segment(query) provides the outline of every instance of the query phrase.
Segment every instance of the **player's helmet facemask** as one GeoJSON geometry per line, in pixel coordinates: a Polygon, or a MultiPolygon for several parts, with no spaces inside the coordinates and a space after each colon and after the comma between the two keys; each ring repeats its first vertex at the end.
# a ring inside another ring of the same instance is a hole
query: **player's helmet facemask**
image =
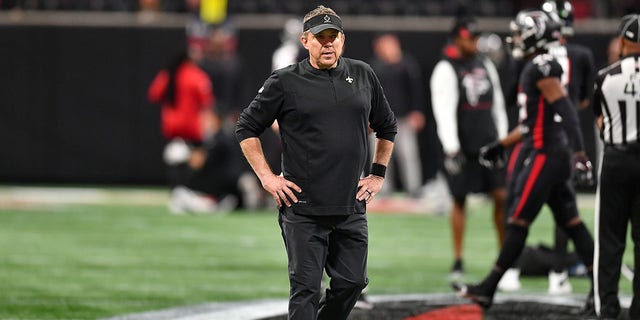
{"type": "Polygon", "coordinates": [[[514,57],[525,57],[538,52],[546,52],[550,45],[555,44],[559,41],[561,36],[560,31],[560,26],[555,19],[543,11],[539,10],[523,10],[518,13],[515,18],[510,24],[511,34],[511,41],[514,49],[513,50],[514,57]]]}

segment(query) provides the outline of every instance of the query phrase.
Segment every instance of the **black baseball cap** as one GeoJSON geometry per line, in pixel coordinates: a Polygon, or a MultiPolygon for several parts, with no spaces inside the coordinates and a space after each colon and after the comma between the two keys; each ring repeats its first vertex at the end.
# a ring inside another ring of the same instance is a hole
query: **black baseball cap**
{"type": "Polygon", "coordinates": [[[324,30],[329,29],[334,29],[340,32],[344,33],[342,27],[342,21],[338,16],[330,14],[321,14],[316,16],[315,16],[305,22],[303,26],[303,31],[309,31],[314,34],[316,34],[324,30]]]}
{"type": "Polygon", "coordinates": [[[622,19],[619,28],[619,33],[621,37],[628,40],[633,42],[640,43],[640,14],[629,14],[622,17],[622,19]]]}
{"type": "Polygon", "coordinates": [[[456,20],[453,27],[451,31],[451,36],[455,38],[456,37],[460,37],[466,39],[474,38],[480,35],[480,32],[477,26],[476,19],[469,17],[461,18],[456,20]]]}

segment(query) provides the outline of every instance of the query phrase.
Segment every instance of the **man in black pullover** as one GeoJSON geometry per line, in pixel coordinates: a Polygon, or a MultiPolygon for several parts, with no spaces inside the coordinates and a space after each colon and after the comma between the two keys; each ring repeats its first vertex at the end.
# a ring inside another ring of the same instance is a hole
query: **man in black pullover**
{"type": "Polygon", "coordinates": [[[310,57],[298,63],[273,72],[250,104],[242,113],[236,127],[236,134],[244,154],[266,190],[272,195],[279,208],[279,221],[288,257],[290,288],[289,319],[346,319],[368,281],[366,272],[368,245],[366,206],[381,189],[397,129],[396,119],[387,102],[378,79],[368,65],[360,61],[341,57],[345,39],[340,18],[332,9],[320,6],[305,15],[301,40],[310,57]],[[276,176],[266,162],[258,136],[275,121],[278,121],[283,149],[282,175],[276,176]],[[377,135],[371,173],[362,178],[367,160],[369,126],[377,135]],[[323,269],[331,279],[324,300],[320,301],[323,269]]]}

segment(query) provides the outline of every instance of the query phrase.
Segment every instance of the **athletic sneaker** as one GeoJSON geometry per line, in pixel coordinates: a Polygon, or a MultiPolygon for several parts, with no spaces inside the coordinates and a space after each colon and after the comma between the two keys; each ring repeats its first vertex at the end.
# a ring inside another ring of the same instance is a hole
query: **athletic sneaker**
{"type": "Polygon", "coordinates": [[[464,274],[464,269],[462,259],[456,259],[451,269],[450,274],[449,276],[450,280],[459,280],[464,274]]]}
{"type": "Polygon", "coordinates": [[[516,268],[509,268],[504,274],[498,284],[498,290],[506,292],[513,292],[521,290],[521,283],[519,279],[520,274],[520,270],[516,268]]]}
{"type": "Polygon", "coordinates": [[[170,199],[168,205],[169,210],[174,214],[181,215],[189,213],[192,214],[204,214],[227,213],[232,211],[237,207],[238,201],[237,197],[233,195],[228,195],[217,201],[213,198],[206,195],[183,186],[177,186],[172,190],[170,199]]]}
{"type": "Polygon", "coordinates": [[[565,271],[559,272],[550,271],[548,275],[549,282],[548,293],[554,295],[568,294],[572,292],[572,287],[569,281],[568,271],[564,270],[565,271]]]}
{"type": "Polygon", "coordinates": [[[481,285],[468,285],[456,282],[452,282],[451,286],[458,296],[470,299],[475,303],[479,305],[484,309],[488,308],[492,305],[493,297],[493,293],[489,292],[481,287],[481,285]]]}
{"type": "Polygon", "coordinates": [[[207,197],[184,186],[177,186],[172,190],[170,199],[168,205],[170,211],[174,214],[179,215],[189,213],[211,213],[216,211],[216,201],[207,197]]]}

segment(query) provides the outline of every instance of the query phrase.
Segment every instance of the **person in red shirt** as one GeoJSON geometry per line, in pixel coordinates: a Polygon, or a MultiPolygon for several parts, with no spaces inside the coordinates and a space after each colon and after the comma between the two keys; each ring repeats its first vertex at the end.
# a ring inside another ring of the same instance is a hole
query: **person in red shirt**
{"type": "Polygon", "coordinates": [[[189,57],[186,53],[181,53],[167,68],[160,71],[151,84],[148,93],[149,100],[155,103],[160,103],[162,107],[161,115],[163,136],[168,140],[179,138],[195,144],[201,144],[207,131],[208,118],[213,109],[214,97],[210,80],[206,73],[199,68],[189,57]]]}
{"type": "Polygon", "coordinates": [[[194,212],[209,212],[215,210],[215,201],[192,190],[189,185],[195,171],[202,169],[206,160],[206,152],[203,146],[204,141],[216,131],[216,119],[213,113],[214,96],[210,79],[205,72],[201,70],[191,58],[186,51],[178,55],[167,67],[159,72],[151,83],[148,92],[148,97],[150,101],[161,105],[161,125],[162,133],[167,141],[163,156],[165,162],[168,166],[168,179],[173,192],[169,204],[170,210],[175,213],[194,212]]]}

